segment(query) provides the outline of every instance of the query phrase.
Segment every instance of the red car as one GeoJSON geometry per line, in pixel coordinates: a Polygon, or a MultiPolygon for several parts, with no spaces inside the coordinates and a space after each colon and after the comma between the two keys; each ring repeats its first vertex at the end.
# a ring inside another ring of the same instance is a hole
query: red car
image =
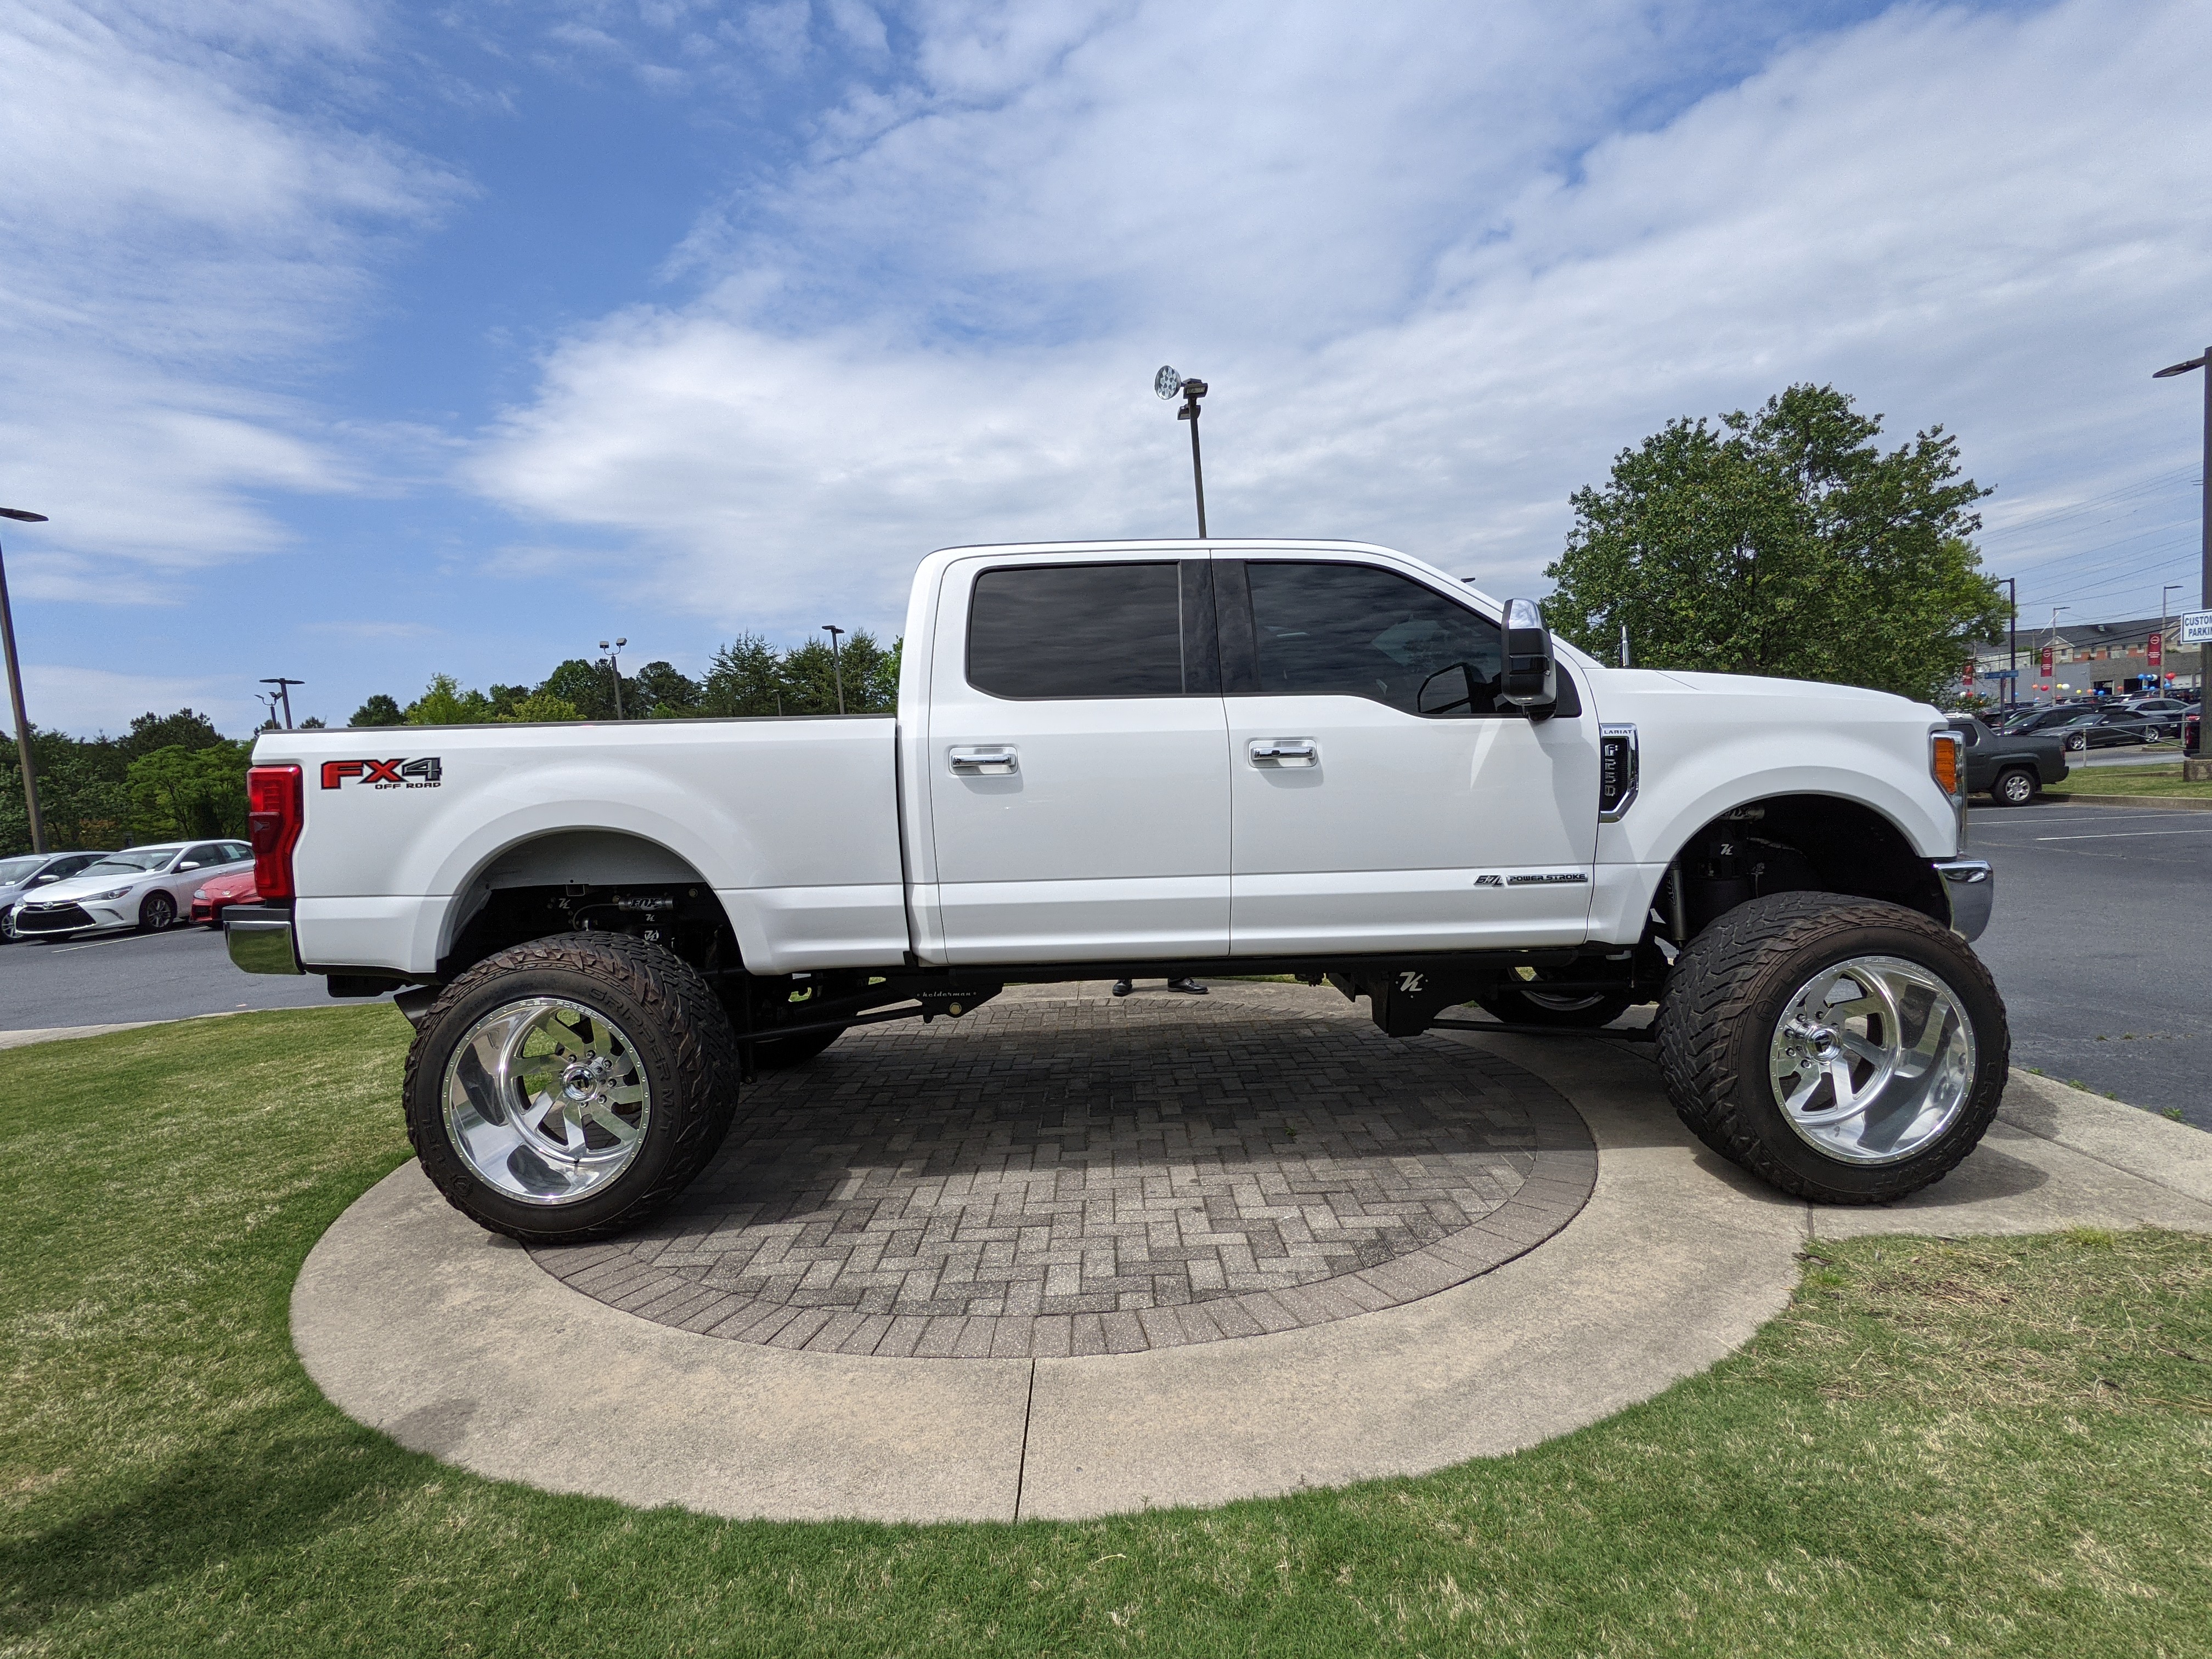
{"type": "Polygon", "coordinates": [[[191,921],[220,928],[222,908],[229,904],[254,902],[258,897],[254,883],[254,871],[249,869],[216,878],[193,891],[189,914],[191,921]]]}

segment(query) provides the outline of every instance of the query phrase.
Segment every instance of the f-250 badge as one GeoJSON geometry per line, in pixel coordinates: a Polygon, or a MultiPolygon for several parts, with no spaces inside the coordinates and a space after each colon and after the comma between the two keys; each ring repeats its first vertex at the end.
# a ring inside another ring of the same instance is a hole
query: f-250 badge
{"type": "Polygon", "coordinates": [[[321,769],[321,787],[326,790],[338,789],[350,780],[380,789],[437,787],[441,782],[441,758],[434,757],[415,758],[337,760],[324,763],[321,769]]]}

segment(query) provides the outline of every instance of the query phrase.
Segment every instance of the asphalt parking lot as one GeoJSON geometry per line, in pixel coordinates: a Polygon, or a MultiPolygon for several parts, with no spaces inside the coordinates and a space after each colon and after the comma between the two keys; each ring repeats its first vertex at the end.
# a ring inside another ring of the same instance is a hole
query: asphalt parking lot
{"type": "MultiPolygon", "coordinates": [[[[1969,851],[1995,865],[1999,883],[1996,915],[1978,948],[1996,975],[2012,1015],[2013,1060],[2157,1112],[2178,1109],[2193,1124],[2212,1130],[2212,812],[2039,804],[2020,809],[1975,809],[1969,851]]],[[[164,934],[0,946],[0,1031],[186,1018],[248,1009],[330,1006],[321,978],[250,975],[231,967],[218,933],[182,927],[164,934]]]]}
{"type": "Polygon", "coordinates": [[[2013,809],[1975,808],[1968,853],[1988,860],[1997,872],[1998,889],[1994,920],[1977,947],[1995,974],[2010,1011],[2014,1061],[2155,1111],[2178,1109],[2197,1127],[2212,1128],[2212,811],[2038,804],[2013,809]]]}
{"type": "Polygon", "coordinates": [[[9,1031],[173,1019],[245,1010],[330,1005],[322,978],[248,975],[232,966],[219,932],[185,925],[156,935],[128,934],[0,945],[0,1036],[9,1031]]]}

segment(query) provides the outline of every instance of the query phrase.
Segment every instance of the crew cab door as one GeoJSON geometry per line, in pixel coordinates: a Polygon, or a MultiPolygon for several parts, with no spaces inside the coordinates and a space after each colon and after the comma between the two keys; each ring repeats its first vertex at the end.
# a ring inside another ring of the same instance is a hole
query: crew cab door
{"type": "Polygon", "coordinates": [[[948,962],[974,963],[1219,956],[1229,945],[1230,770],[1207,561],[1089,556],[1037,561],[960,560],[947,570],[939,603],[925,747],[935,868],[934,919],[948,962]]]}
{"type": "Polygon", "coordinates": [[[1215,561],[1233,799],[1231,950],[1236,955],[1577,945],[1587,938],[1597,830],[1599,749],[1595,709],[1583,708],[1562,665],[1562,712],[1538,722],[1497,699],[1503,647],[1498,621],[1407,573],[1365,562],[1287,556],[1215,561]]]}

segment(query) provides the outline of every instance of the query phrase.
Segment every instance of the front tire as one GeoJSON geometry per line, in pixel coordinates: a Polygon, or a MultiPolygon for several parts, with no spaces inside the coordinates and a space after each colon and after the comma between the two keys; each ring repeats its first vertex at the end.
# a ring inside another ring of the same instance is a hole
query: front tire
{"type": "Polygon", "coordinates": [[[167,930],[175,921],[178,915],[175,900],[167,892],[158,890],[149,895],[143,902],[139,920],[139,930],[145,933],[158,933],[167,930]]]}
{"type": "Polygon", "coordinates": [[[487,1229],[532,1244],[583,1243],[637,1225],[685,1188],[722,1143],[736,1107],[738,1072],[735,1038],[726,1013],[701,975],[665,949],[617,933],[568,933],[530,941],[489,957],[447,987],[425,1015],[408,1058],[404,1090],[409,1137],[430,1179],[455,1207],[487,1229]]]}
{"type": "Polygon", "coordinates": [[[1672,968],[1656,1024],[1660,1060],[1670,1097],[1683,1121],[1711,1148],[1785,1192],[1820,1203],[1864,1204],[1893,1200],[1942,1178],[1974,1148],[1995,1116],[2008,1072],[2008,1032],[2004,1009],[1989,972],[1962,939],[1920,914],[1895,904],[1831,894],[1788,893],[1753,901],[1728,913],[1692,939],[1672,968]]]}
{"type": "Polygon", "coordinates": [[[2039,790],[2039,781],[2033,772],[2024,767],[2006,769],[1996,780],[1990,792],[1993,800],[2001,805],[2014,806],[2025,805],[2033,801],[2039,790]]]}

